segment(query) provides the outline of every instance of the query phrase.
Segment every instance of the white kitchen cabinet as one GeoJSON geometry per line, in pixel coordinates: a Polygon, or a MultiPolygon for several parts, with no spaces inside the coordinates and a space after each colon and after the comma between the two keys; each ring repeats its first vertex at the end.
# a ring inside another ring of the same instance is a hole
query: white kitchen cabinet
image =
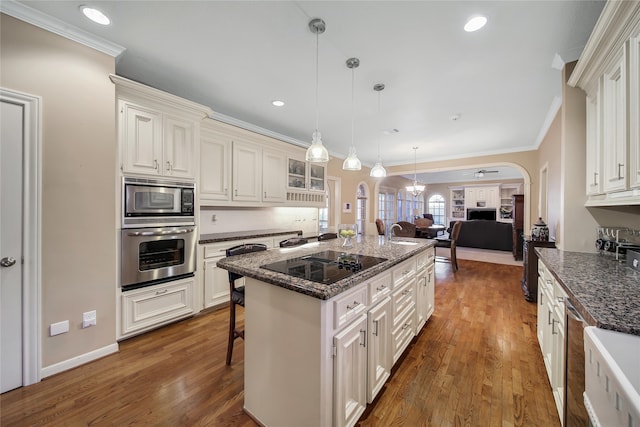
{"type": "Polygon", "coordinates": [[[627,121],[627,96],[626,45],[619,51],[611,65],[605,71],[602,82],[603,118],[604,173],[604,188],[607,192],[627,189],[628,185],[628,157],[627,148],[628,144],[627,121]]]}
{"type": "Polygon", "coordinates": [[[286,179],[285,172],[287,169],[286,161],[287,161],[285,153],[282,151],[265,148],[262,149],[262,187],[263,193],[262,202],[272,202],[283,203],[286,199],[286,179]]]}
{"type": "Polygon", "coordinates": [[[489,186],[485,187],[465,187],[464,191],[465,191],[464,199],[466,208],[498,208],[500,204],[500,194],[498,186],[489,186]]]}
{"type": "Polygon", "coordinates": [[[137,334],[194,314],[194,278],[187,278],[153,286],[122,292],[121,290],[121,317],[119,338],[126,338],[137,334]]]}
{"type": "Polygon", "coordinates": [[[110,78],[116,87],[118,114],[118,142],[120,150],[121,171],[128,174],[140,174],[192,180],[196,178],[198,164],[195,162],[200,148],[196,143],[199,139],[200,123],[203,118],[211,114],[211,110],[206,107],[119,76],[111,75],[110,78]]]}
{"type": "Polygon", "coordinates": [[[291,157],[287,157],[287,188],[293,190],[300,191],[304,191],[308,189],[308,163],[303,158],[291,157]]]}
{"type": "Polygon", "coordinates": [[[309,191],[315,191],[324,192],[326,188],[326,178],[325,173],[326,169],[324,165],[311,163],[309,165],[309,191]]]}
{"type": "Polygon", "coordinates": [[[416,334],[418,334],[434,311],[434,289],[435,281],[434,268],[435,252],[433,247],[423,253],[417,256],[416,300],[416,334]]]}
{"type": "Polygon", "coordinates": [[[391,310],[393,322],[392,327],[392,335],[391,339],[392,345],[393,363],[396,362],[410,343],[416,333],[416,261],[415,257],[398,265],[392,272],[394,287],[391,297],[391,310]]]}
{"type": "Polygon", "coordinates": [[[212,129],[205,125],[208,121],[203,121],[201,132],[200,147],[200,176],[199,197],[202,203],[206,203],[206,201],[230,201],[231,165],[231,140],[229,136],[212,129]]]}
{"type": "Polygon", "coordinates": [[[228,271],[217,267],[215,263],[226,256],[226,249],[241,243],[234,241],[215,243],[205,245],[202,251],[203,257],[203,284],[204,288],[203,301],[204,308],[220,305],[229,302],[229,288],[228,271]]]}
{"type": "Polygon", "coordinates": [[[189,118],[184,118],[140,105],[125,101],[120,101],[120,117],[119,122],[121,126],[122,172],[129,173],[191,179],[195,178],[194,156],[197,121],[189,118]]]}
{"type": "Polygon", "coordinates": [[[247,201],[260,202],[262,199],[261,195],[262,161],[261,148],[259,145],[234,139],[232,147],[232,176],[233,188],[232,199],[236,201],[247,201]]]}
{"type": "Polygon", "coordinates": [[[640,28],[637,28],[634,36],[630,39],[629,52],[629,137],[630,159],[629,184],[631,188],[640,188],[640,28]]]}
{"type": "Polygon", "coordinates": [[[586,98],[586,118],[587,122],[586,137],[586,191],[587,195],[594,195],[601,194],[603,190],[602,181],[602,145],[601,122],[601,101],[600,90],[598,90],[595,96],[586,98]]]}
{"type": "Polygon", "coordinates": [[[547,374],[558,413],[561,420],[563,419],[564,409],[565,379],[565,300],[567,296],[559,283],[552,277],[551,273],[541,261],[539,261],[538,304],[537,334],[547,374]]]}
{"type": "Polygon", "coordinates": [[[570,76],[568,84],[583,89],[587,95],[587,106],[586,129],[587,139],[586,174],[587,206],[619,206],[640,204],[640,104],[640,2],[607,2],[579,60],[570,76]]]}
{"type": "Polygon", "coordinates": [[[334,361],[334,426],[338,427],[351,426],[355,425],[359,418],[366,408],[367,400],[366,396],[367,376],[367,351],[366,347],[367,333],[367,318],[366,314],[361,314],[348,326],[334,337],[335,356],[334,361]]]}
{"type": "Polygon", "coordinates": [[[368,338],[367,349],[367,402],[371,404],[390,376],[393,361],[391,351],[391,325],[390,298],[387,296],[367,313],[367,334],[368,338]]]}
{"type": "Polygon", "coordinates": [[[156,110],[126,102],[120,100],[119,104],[121,135],[122,167],[124,172],[128,172],[155,175],[161,175],[161,165],[157,160],[162,158],[162,113],[156,110]]]}

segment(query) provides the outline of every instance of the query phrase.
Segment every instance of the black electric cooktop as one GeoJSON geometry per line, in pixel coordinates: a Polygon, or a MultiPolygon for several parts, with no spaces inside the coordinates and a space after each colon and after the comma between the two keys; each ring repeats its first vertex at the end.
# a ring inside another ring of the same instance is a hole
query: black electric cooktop
{"type": "Polygon", "coordinates": [[[366,269],[376,265],[381,262],[387,261],[387,259],[377,257],[346,253],[337,251],[328,250],[311,254],[263,265],[260,267],[265,269],[324,284],[331,284],[366,269]]]}

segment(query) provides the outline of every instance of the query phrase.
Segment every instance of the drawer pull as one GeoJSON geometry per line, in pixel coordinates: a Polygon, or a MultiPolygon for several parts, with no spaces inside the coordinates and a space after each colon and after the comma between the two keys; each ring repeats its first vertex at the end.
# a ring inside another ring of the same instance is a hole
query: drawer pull
{"type": "Polygon", "coordinates": [[[347,305],[347,309],[349,310],[353,310],[355,308],[359,305],[361,304],[357,301],[355,301],[354,300],[353,305],[347,305]]]}
{"type": "Polygon", "coordinates": [[[161,295],[167,293],[168,291],[169,290],[166,289],[162,290],[156,291],[156,295],[161,295]]]}
{"type": "Polygon", "coordinates": [[[411,271],[409,270],[405,270],[407,271],[403,271],[402,274],[403,275],[408,275],[411,271]]]}
{"type": "Polygon", "coordinates": [[[410,325],[410,323],[409,322],[405,323],[402,327],[402,330],[406,330],[410,325]]]}
{"type": "Polygon", "coordinates": [[[376,287],[376,289],[378,292],[382,291],[388,287],[385,285],[381,285],[380,287],[376,287]]]}
{"type": "Polygon", "coordinates": [[[412,291],[409,289],[404,289],[406,290],[402,291],[402,295],[406,295],[410,293],[412,291]]]}

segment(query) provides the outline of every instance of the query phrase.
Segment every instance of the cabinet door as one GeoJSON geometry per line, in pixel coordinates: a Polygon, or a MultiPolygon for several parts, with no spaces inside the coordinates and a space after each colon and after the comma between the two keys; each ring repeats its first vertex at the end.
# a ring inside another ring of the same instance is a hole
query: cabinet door
{"type": "Polygon", "coordinates": [[[625,59],[625,50],[622,48],[618,57],[605,73],[603,77],[603,100],[604,104],[603,119],[604,175],[605,173],[604,186],[606,191],[623,190],[627,188],[627,172],[628,168],[627,159],[627,140],[626,111],[626,93],[627,89],[625,59]]]}
{"type": "Polygon", "coordinates": [[[427,286],[426,293],[426,297],[425,320],[429,319],[433,313],[435,309],[435,266],[432,261],[427,269],[427,273],[426,282],[427,286]]]}
{"type": "Polygon", "coordinates": [[[381,303],[368,312],[367,331],[368,338],[367,387],[367,402],[371,404],[390,375],[392,365],[391,342],[390,298],[386,297],[381,303]]]}
{"type": "Polygon", "coordinates": [[[334,364],[334,426],[338,427],[355,425],[366,406],[366,386],[367,364],[366,337],[367,316],[362,314],[334,338],[335,353],[334,364]]]}
{"type": "Polygon", "coordinates": [[[295,158],[288,158],[287,163],[288,163],[287,180],[287,187],[290,189],[299,190],[303,190],[307,189],[308,185],[307,173],[308,167],[307,169],[308,164],[303,160],[295,158]]]}
{"type": "Polygon", "coordinates": [[[325,166],[319,164],[315,164],[311,163],[309,167],[309,189],[313,191],[325,191],[325,166]]]}
{"type": "Polygon", "coordinates": [[[216,262],[223,257],[218,257],[205,260],[204,265],[204,307],[206,308],[229,302],[229,290],[228,271],[220,268],[216,266],[216,262]]]}
{"type": "Polygon", "coordinates": [[[263,149],[262,165],[263,169],[262,179],[263,187],[263,202],[284,202],[286,198],[286,172],[287,168],[286,163],[286,156],[283,152],[269,149],[263,149]]]}
{"type": "Polygon", "coordinates": [[[226,201],[230,200],[230,194],[229,190],[230,178],[231,152],[231,141],[228,137],[202,129],[201,133],[200,156],[200,179],[199,196],[201,200],[217,200],[226,201]]]}
{"type": "Polygon", "coordinates": [[[126,102],[121,102],[120,111],[121,117],[122,157],[122,168],[124,172],[152,175],[160,175],[162,171],[162,113],[151,109],[126,102]]]}
{"type": "Polygon", "coordinates": [[[630,39],[630,71],[629,76],[630,80],[629,103],[629,121],[630,169],[630,187],[635,188],[640,187],[640,33],[630,39]]]}
{"type": "Polygon", "coordinates": [[[416,279],[416,334],[420,331],[426,322],[427,302],[427,293],[428,287],[427,276],[426,271],[422,271],[424,272],[419,273],[416,279]]]}
{"type": "Polygon", "coordinates": [[[174,116],[164,115],[164,125],[163,140],[164,144],[163,175],[179,178],[187,178],[191,179],[195,178],[194,159],[196,125],[194,121],[174,116]]]}
{"type": "Polygon", "coordinates": [[[488,187],[486,191],[486,207],[491,208],[498,208],[499,206],[499,202],[500,198],[499,193],[499,188],[497,187],[488,187]]]}
{"type": "Polygon", "coordinates": [[[232,199],[238,201],[261,201],[262,156],[260,147],[254,144],[235,140],[233,143],[233,149],[232,160],[233,166],[232,170],[233,180],[233,190],[232,199]]]}
{"type": "Polygon", "coordinates": [[[602,156],[601,131],[601,106],[600,93],[598,90],[598,94],[593,98],[586,97],[586,119],[587,123],[586,134],[586,191],[587,195],[602,194],[602,156]]]}

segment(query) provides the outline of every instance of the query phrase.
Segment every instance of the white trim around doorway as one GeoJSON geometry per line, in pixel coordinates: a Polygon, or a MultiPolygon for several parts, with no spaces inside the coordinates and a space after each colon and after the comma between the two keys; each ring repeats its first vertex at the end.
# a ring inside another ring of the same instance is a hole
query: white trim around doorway
{"type": "Polygon", "coordinates": [[[23,311],[23,387],[40,381],[41,376],[41,288],[41,153],[42,133],[41,129],[42,103],[41,97],[23,93],[0,87],[0,101],[11,103],[22,106],[24,114],[23,169],[23,311]]]}

